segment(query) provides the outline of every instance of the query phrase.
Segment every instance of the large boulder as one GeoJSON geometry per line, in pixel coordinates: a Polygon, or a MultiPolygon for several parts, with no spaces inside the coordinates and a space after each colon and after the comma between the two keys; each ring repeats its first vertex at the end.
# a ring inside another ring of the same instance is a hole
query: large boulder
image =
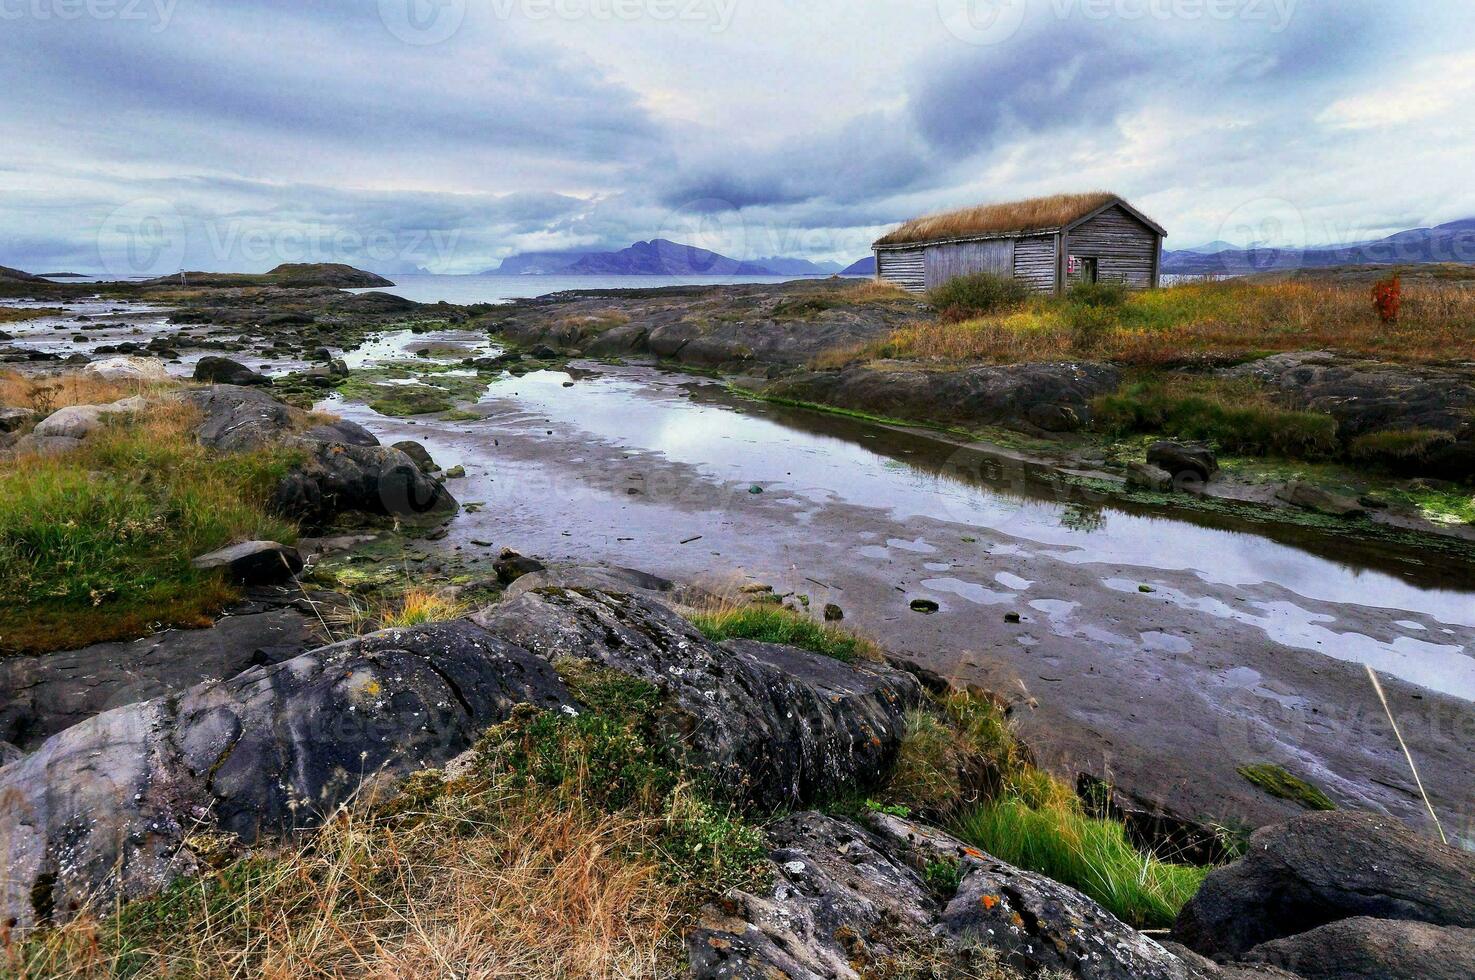
{"type": "Polygon", "coordinates": [[[1290,971],[1307,980],[1384,980],[1388,978],[1417,978],[1421,980],[1467,980],[1475,976],[1475,930],[1416,922],[1359,917],[1332,923],[1289,938],[1271,941],[1255,948],[1246,958],[1252,962],[1272,964],[1290,971]]]}
{"type": "Polygon", "coordinates": [[[156,383],[169,381],[169,375],[163,363],[155,359],[135,356],[119,356],[91,362],[83,368],[83,373],[111,381],[146,383],[156,383]]]}
{"type": "Polygon", "coordinates": [[[1175,926],[1175,937],[1190,948],[1219,960],[1239,958],[1261,944],[1303,933],[1343,919],[1365,917],[1422,922],[1440,926],[1475,928],[1475,855],[1420,836],[1391,818],[1356,811],[1311,814],[1255,832],[1242,860],[1211,873],[1196,896],[1183,909],[1175,926]]]}
{"type": "Polygon", "coordinates": [[[203,416],[196,428],[196,437],[203,445],[223,451],[234,452],[259,448],[283,440],[293,428],[293,416],[288,406],[265,391],[250,387],[231,385],[216,385],[208,388],[187,390],[180,395],[185,401],[200,410],[203,416]]]}
{"type": "Polygon", "coordinates": [[[276,510],[312,526],[321,526],[340,513],[352,511],[385,516],[431,520],[437,520],[453,514],[459,505],[452,494],[436,479],[424,473],[406,454],[390,447],[337,443],[318,443],[299,467],[284,477],[275,490],[272,503],[276,510]]]}
{"type": "Polygon", "coordinates": [[[236,583],[250,585],[272,584],[289,580],[303,568],[303,561],[297,549],[274,541],[248,541],[237,543],[194,558],[191,563],[194,568],[207,571],[219,570],[236,583]]]}
{"type": "Polygon", "coordinates": [[[877,666],[852,666],[808,652],[758,644],[725,649],[712,643],[661,604],[637,596],[556,592],[521,596],[470,620],[380,633],[330,646],[180,693],[99,714],[48,739],[32,754],[0,770],[0,921],[10,918],[23,930],[48,919],[69,917],[87,901],[107,903],[153,892],[196,867],[190,837],[210,829],[233,833],[245,841],[314,825],[373,781],[448,761],[519,704],[577,710],[572,697],[552,667],[557,657],[576,657],[655,682],[666,694],[665,726],[680,739],[690,762],[730,796],[776,806],[803,802],[873,778],[885,769],[900,740],[903,712],[920,697],[911,676],[877,666]]]}
{"type": "Polygon", "coordinates": [[[193,375],[193,380],[207,383],[246,386],[271,386],[271,379],[237,361],[223,356],[207,355],[197,362],[193,375]]]}
{"type": "Polygon", "coordinates": [[[733,796],[766,809],[799,806],[858,785],[867,786],[889,769],[899,748],[906,710],[919,704],[923,693],[913,676],[879,664],[851,664],[788,647],[733,641],[719,647],[664,604],[633,594],[554,588],[527,593],[474,615],[474,620],[498,636],[551,660],[567,657],[585,660],[652,682],[670,694],[671,707],[662,721],[693,764],[733,796]]]}
{"type": "Polygon", "coordinates": [[[1159,441],[1150,446],[1147,453],[1148,464],[1167,472],[1176,480],[1189,479],[1202,483],[1207,482],[1216,474],[1219,468],[1216,456],[1212,450],[1202,444],[1159,441]]]}
{"type": "Polygon", "coordinates": [[[214,828],[249,840],[316,824],[375,777],[391,777],[449,760],[470,746],[479,733],[525,702],[549,708],[573,704],[568,693],[548,662],[465,621],[407,630],[393,630],[329,646],[274,666],[255,668],[228,680],[200,685],[184,693],[108,711],[46,740],[34,753],[0,770],[0,918],[24,930],[48,919],[65,919],[91,901],[106,907],[115,900],[150,894],[198,866],[190,847],[191,835],[214,828]]]}

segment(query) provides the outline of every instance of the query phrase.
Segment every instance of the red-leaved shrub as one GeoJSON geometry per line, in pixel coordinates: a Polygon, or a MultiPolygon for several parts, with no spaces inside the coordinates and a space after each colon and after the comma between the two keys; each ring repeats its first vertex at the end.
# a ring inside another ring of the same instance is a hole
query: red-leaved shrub
{"type": "Polygon", "coordinates": [[[1390,324],[1398,321],[1401,304],[1401,278],[1396,274],[1389,279],[1379,281],[1373,286],[1372,301],[1375,309],[1383,323],[1390,324]]]}

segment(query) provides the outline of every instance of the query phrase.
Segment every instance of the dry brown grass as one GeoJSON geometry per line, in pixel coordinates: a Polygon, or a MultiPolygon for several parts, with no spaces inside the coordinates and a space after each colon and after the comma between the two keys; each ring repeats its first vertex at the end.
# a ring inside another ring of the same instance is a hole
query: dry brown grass
{"type": "Polygon", "coordinates": [[[54,308],[28,308],[0,307],[0,323],[10,323],[61,315],[65,315],[65,310],[54,308]]]}
{"type": "Polygon", "coordinates": [[[300,851],[236,866],[202,887],[189,883],[133,909],[133,919],[88,917],[8,950],[10,975],[30,980],[120,975],[216,978],[469,977],[645,977],[670,973],[681,948],[682,892],[638,846],[645,828],[639,819],[560,804],[537,793],[490,789],[468,794],[447,794],[423,804],[423,815],[365,816],[366,809],[344,812],[300,851]]]}
{"type": "Polygon", "coordinates": [[[66,372],[61,374],[28,376],[14,371],[0,372],[0,405],[23,407],[43,412],[76,405],[104,404],[149,391],[158,385],[146,386],[110,381],[82,372],[66,372]]]}
{"type": "Polygon", "coordinates": [[[873,279],[849,288],[840,294],[846,301],[858,303],[880,303],[896,301],[916,301],[916,297],[902,288],[884,280],[873,279]]]}
{"type": "Polygon", "coordinates": [[[1280,351],[1327,349],[1393,361],[1435,363],[1468,359],[1475,346],[1475,287],[1429,282],[1406,286],[1401,320],[1391,327],[1380,322],[1364,286],[1295,281],[1265,284],[1228,281],[1182,285],[1131,295],[1122,306],[1088,310],[1054,297],[1037,297],[1020,310],[952,324],[925,320],[905,325],[877,342],[828,352],[814,363],[821,368],[890,358],[948,363],[1009,363],[1090,357],[1139,366],[1163,366],[1199,360],[1227,360],[1280,351]]]}
{"type": "Polygon", "coordinates": [[[383,629],[406,628],[456,619],[471,612],[471,605],[444,592],[421,587],[409,587],[403,593],[362,600],[348,597],[349,604],[343,612],[329,619],[333,625],[352,635],[363,635],[383,629]]]}
{"type": "Polygon", "coordinates": [[[1063,194],[1020,201],[983,205],[921,217],[905,223],[877,241],[878,245],[904,244],[956,237],[1059,228],[1118,198],[1107,191],[1075,194],[1063,194]]]}

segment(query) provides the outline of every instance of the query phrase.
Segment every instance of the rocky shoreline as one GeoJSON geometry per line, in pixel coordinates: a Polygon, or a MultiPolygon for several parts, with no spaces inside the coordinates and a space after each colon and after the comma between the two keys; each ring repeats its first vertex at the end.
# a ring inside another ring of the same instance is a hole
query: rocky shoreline
{"type": "MultiPolygon", "coordinates": [[[[251,563],[256,552],[221,557],[233,575],[259,580],[214,628],[0,661],[0,741],[12,743],[0,768],[0,858],[8,869],[0,912],[15,935],[118,899],[146,899],[180,877],[205,874],[222,859],[293,839],[365,795],[388,794],[425,767],[457,767],[485,731],[536,711],[572,717],[591,709],[567,675],[571,661],[613,671],[660,690],[659,740],[678,746],[681,769],[762,822],[770,855],[769,886],[734,890],[707,906],[686,937],[692,975],[821,977],[884,974],[902,960],[951,976],[992,964],[1085,977],[1466,976],[1475,960],[1469,858],[1379,818],[1352,813],[1309,816],[1261,828],[1242,862],[1218,870],[1184,911],[1170,943],[1134,930],[1073,888],[994,858],[937,827],[881,809],[841,813],[834,801],[871,792],[894,772],[908,724],[950,685],[911,657],[850,664],[803,648],[743,639],[711,640],[684,618],[702,592],[629,569],[558,567],[508,554],[457,583],[473,610],[443,622],[335,641],[327,620],[353,612],[344,598],[251,563]]],[[[154,403],[188,405],[198,444],[222,455],[287,445],[296,461],[271,491],[271,507],[311,531],[337,535],[360,523],[437,537],[458,506],[423,447],[384,444],[361,424],[310,416],[276,396],[309,401],[341,381],[330,346],[356,342],[412,313],[514,339],[545,365],[570,354],[645,355],[742,371],[772,398],[1052,433],[1079,429],[1093,399],[1120,384],[1112,367],[1089,364],[980,368],[943,375],[886,366],[814,372],[803,367],[817,351],[879,334],[913,311],[881,303],[881,312],[815,306],[812,283],[802,289],[677,290],[633,302],[671,305],[668,323],[610,310],[621,295],[520,303],[499,311],[420,307],[374,293],[348,298],[329,290],[220,286],[183,308],[212,325],[97,355],[96,369],[149,373],[180,350],[264,348],[291,376],[273,385],[246,365],[217,358],[194,366],[208,386],[20,417],[5,440],[17,451],[64,453],[154,403]],[[684,303],[751,306],[768,325],[710,316],[694,328],[684,303]]],[[[1310,356],[1267,359],[1255,369],[1309,406],[1358,419],[1414,410],[1425,427],[1461,425],[1459,379],[1432,374],[1388,380],[1373,368],[1310,356]],[[1372,405],[1369,385],[1399,392],[1372,405]]],[[[1206,827],[1109,787],[1110,811],[1148,850],[1169,838],[1219,860],[1206,827]]],[[[363,538],[314,539],[268,554],[289,571],[355,550],[363,538]]],[[[1149,457],[1169,477],[1206,463],[1180,446],[1149,457]]],[[[513,354],[494,366],[525,372],[530,363],[513,354]]],[[[54,362],[30,351],[23,363],[46,372],[54,362]]],[[[1444,443],[1457,469],[1464,432],[1444,443]]]]}
{"type": "MultiPolygon", "coordinates": [[[[669,708],[662,717],[687,763],[747,809],[796,813],[768,824],[773,883],[763,892],[734,891],[706,909],[686,939],[693,976],[847,977],[913,957],[950,976],[982,958],[1015,968],[1093,978],[1465,976],[1475,961],[1475,858],[1366,815],[1309,816],[1257,832],[1244,860],[1215,872],[1183,913],[1168,945],[1130,929],[1079,892],[1001,861],[937,829],[879,812],[860,821],[802,809],[878,779],[895,763],[907,713],[921,707],[925,689],[914,676],[885,665],[849,665],[808,651],[752,642],[711,643],[668,607],[647,577],[614,573],[629,592],[579,587],[580,573],[564,573],[559,587],[530,582],[516,595],[458,622],[372,634],[162,698],[108,711],[52,737],[26,758],[0,768],[0,834],[7,877],[0,904],[11,930],[28,930],[119,899],[142,899],[218,860],[220,846],[243,848],[312,827],[374,783],[383,791],[425,766],[453,764],[483,729],[509,719],[521,706],[573,714],[585,709],[559,675],[573,659],[656,684],[669,708]]],[[[588,580],[609,589],[611,573],[598,570],[588,580]]]]}

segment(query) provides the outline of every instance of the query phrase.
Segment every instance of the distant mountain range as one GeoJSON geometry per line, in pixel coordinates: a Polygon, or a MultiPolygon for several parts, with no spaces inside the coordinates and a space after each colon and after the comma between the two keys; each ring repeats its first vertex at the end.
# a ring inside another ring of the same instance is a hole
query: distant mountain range
{"type": "Polygon", "coordinates": [[[805,259],[775,256],[749,261],[738,260],[706,249],[661,239],[646,242],[639,242],[618,251],[579,251],[575,250],[531,252],[510,256],[496,269],[486,270],[489,275],[654,275],[680,276],[703,275],[810,276],[837,274],[842,270],[837,262],[816,263],[805,259]]]}
{"type": "Polygon", "coordinates": [[[1306,249],[1293,249],[1258,244],[1242,248],[1218,241],[1191,249],[1164,252],[1162,266],[1163,273],[1192,275],[1217,274],[1235,275],[1254,272],[1369,264],[1475,263],[1475,217],[1428,228],[1413,229],[1379,239],[1338,246],[1319,246],[1306,249]]]}
{"type": "Polygon", "coordinates": [[[876,276],[877,269],[875,255],[873,254],[856,262],[842,270],[840,274],[847,276],[876,276]]]}

